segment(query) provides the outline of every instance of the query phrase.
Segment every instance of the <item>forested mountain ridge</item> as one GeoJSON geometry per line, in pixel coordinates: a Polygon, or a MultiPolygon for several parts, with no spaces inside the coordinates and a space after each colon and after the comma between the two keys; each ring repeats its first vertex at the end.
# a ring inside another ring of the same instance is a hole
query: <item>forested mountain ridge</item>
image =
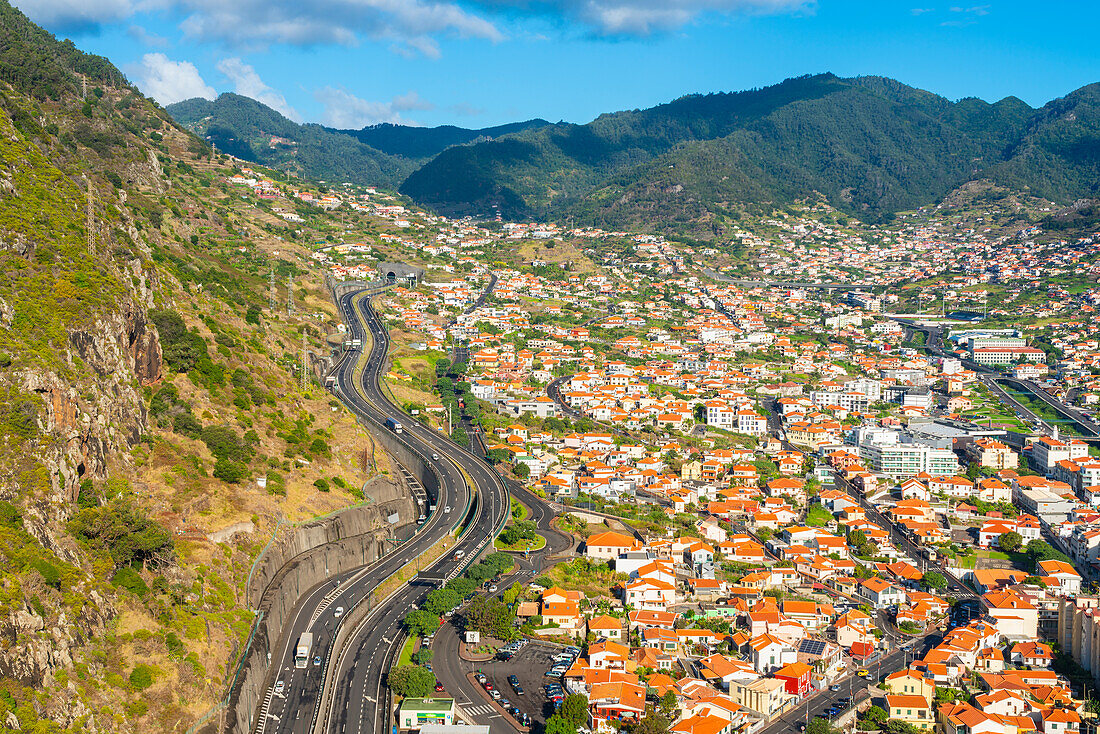
{"type": "Polygon", "coordinates": [[[585,125],[558,125],[446,150],[407,179],[400,190],[421,203],[449,213],[488,214],[495,205],[507,216],[546,218],[572,216],[577,221],[619,227],[627,225],[705,233],[713,219],[749,206],[771,206],[820,195],[838,208],[871,220],[886,218],[900,210],[935,202],[965,181],[985,176],[1048,198],[1065,200],[1096,193],[1098,119],[1095,84],[1035,110],[1013,96],[992,104],[972,98],[955,102],[883,77],[842,78],[825,74],[787,80],[771,87],[744,92],[689,96],[649,109],[606,114],[585,125]]]}
{"type": "Polygon", "coordinates": [[[360,130],[342,130],[314,124],[297,124],[268,106],[242,95],[223,93],[214,101],[196,98],[169,105],[167,110],[177,122],[214,144],[220,150],[238,157],[317,180],[342,181],[396,188],[411,172],[448,147],[548,125],[541,119],[481,129],[469,129],[453,126],[425,127],[385,124],[366,127],[360,130]]]}
{"type": "Polygon", "coordinates": [[[450,146],[468,143],[482,139],[490,139],[517,132],[549,125],[547,121],[538,119],[478,129],[471,129],[450,125],[423,127],[386,123],[370,126],[357,130],[334,130],[337,132],[352,136],[368,146],[387,154],[413,159],[427,160],[450,146]]]}
{"type": "Polygon", "coordinates": [[[320,353],[322,329],[335,327],[336,312],[314,279],[304,279],[293,295],[309,322],[267,310],[268,274],[304,276],[309,254],[295,243],[298,231],[273,214],[268,202],[247,202],[226,183],[234,164],[170,120],[163,109],[137,91],[110,62],[57,40],[0,0],[0,624],[6,643],[0,647],[0,718],[9,728],[37,732],[181,732],[221,698],[254,618],[242,598],[250,567],[281,516],[299,520],[357,501],[338,476],[358,479],[352,423],[321,391],[302,390],[292,369],[303,338],[320,353]]]}

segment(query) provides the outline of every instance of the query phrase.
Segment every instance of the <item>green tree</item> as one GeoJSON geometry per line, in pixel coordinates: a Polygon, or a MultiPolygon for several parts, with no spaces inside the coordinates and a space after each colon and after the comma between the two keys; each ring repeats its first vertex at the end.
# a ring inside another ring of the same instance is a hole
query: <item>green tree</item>
{"type": "Polygon", "coordinates": [[[130,683],[133,688],[138,691],[143,691],[151,686],[154,680],[154,669],[150,666],[146,664],[139,664],[134,668],[129,677],[130,683]]]}
{"type": "Polygon", "coordinates": [[[851,546],[855,548],[859,548],[867,542],[867,537],[864,531],[860,530],[855,530],[848,534],[848,541],[851,546]]]}
{"type": "Polygon", "coordinates": [[[472,579],[461,577],[453,580],[447,583],[446,589],[451,590],[458,594],[461,599],[464,599],[476,590],[476,584],[472,579]]]}
{"type": "Polygon", "coordinates": [[[511,637],[513,629],[514,613],[504,602],[495,597],[479,596],[472,601],[466,613],[467,624],[472,629],[478,631],[482,634],[499,639],[507,639],[511,637]]]}
{"type": "Polygon", "coordinates": [[[546,722],[544,730],[545,734],[577,734],[577,727],[571,720],[559,714],[553,714],[546,722]]]}
{"type": "Polygon", "coordinates": [[[404,697],[425,697],[434,689],[435,678],[434,674],[425,668],[414,665],[402,665],[394,668],[387,674],[387,683],[394,694],[404,697]]]}
{"type": "Polygon", "coordinates": [[[934,571],[928,571],[923,574],[921,583],[925,588],[936,591],[942,591],[947,588],[947,579],[941,574],[934,571]]]}
{"type": "Polygon", "coordinates": [[[460,604],[463,598],[459,591],[453,588],[449,585],[447,588],[434,590],[427,595],[423,609],[432,614],[438,616],[442,615],[460,604]]]}
{"type": "Polygon", "coordinates": [[[426,610],[419,609],[408,612],[402,622],[410,635],[417,636],[425,636],[433,633],[440,627],[439,617],[426,610]]]}
{"type": "Polygon", "coordinates": [[[1014,552],[1019,550],[1022,544],[1022,536],[1018,533],[1014,531],[1009,531],[998,536],[998,544],[1001,549],[1007,552],[1014,552]]]}
{"type": "Polygon", "coordinates": [[[577,727],[586,725],[588,720],[588,701],[587,696],[580,694],[571,694],[563,700],[559,714],[573,723],[577,727]]]}
{"type": "Polygon", "coordinates": [[[873,705],[867,709],[862,718],[871,723],[877,728],[881,728],[882,726],[888,718],[888,714],[886,710],[876,705],[873,705]]]}
{"type": "Polygon", "coordinates": [[[656,709],[650,708],[645,715],[631,730],[631,734],[668,734],[671,723],[669,718],[656,709]]]}
{"type": "Polygon", "coordinates": [[[805,734],[835,734],[837,730],[831,725],[829,721],[821,717],[815,717],[810,721],[805,734]]]}
{"type": "Polygon", "coordinates": [[[671,689],[664,694],[660,701],[660,709],[663,715],[672,719],[678,707],[678,700],[675,694],[671,689]]]}

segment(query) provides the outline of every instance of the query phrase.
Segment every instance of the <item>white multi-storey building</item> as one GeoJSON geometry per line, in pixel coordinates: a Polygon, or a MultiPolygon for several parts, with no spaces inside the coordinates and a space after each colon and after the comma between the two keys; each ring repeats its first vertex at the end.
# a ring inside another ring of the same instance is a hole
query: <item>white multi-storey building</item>
{"type": "Polygon", "coordinates": [[[954,453],[947,449],[939,449],[919,444],[901,442],[902,434],[888,429],[862,428],[857,431],[857,446],[859,455],[865,460],[872,471],[886,475],[893,479],[904,479],[923,472],[936,476],[949,476],[959,472],[959,465],[954,453]]]}

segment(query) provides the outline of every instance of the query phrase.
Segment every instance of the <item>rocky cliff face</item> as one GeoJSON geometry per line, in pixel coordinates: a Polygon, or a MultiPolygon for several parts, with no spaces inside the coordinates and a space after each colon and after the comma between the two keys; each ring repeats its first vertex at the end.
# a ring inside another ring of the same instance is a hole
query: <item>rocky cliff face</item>
{"type": "Polygon", "coordinates": [[[29,686],[53,685],[57,671],[71,666],[77,649],[90,638],[103,632],[116,612],[112,604],[96,590],[79,589],[87,594],[90,602],[72,618],[63,612],[53,621],[31,610],[19,609],[0,621],[0,638],[13,642],[0,656],[0,675],[11,678],[29,686]]]}

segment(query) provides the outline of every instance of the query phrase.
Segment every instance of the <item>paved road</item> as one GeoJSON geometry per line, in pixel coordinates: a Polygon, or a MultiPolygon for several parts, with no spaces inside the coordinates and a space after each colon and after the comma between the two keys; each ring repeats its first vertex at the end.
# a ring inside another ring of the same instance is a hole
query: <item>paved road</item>
{"type": "MultiPolygon", "coordinates": [[[[374,604],[371,594],[380,582],[392,575],[422,550],[449,533],[453,518],[442,513],[431,513],[426,522],[418,528],[415,516],[401,518],[393,536],[398,549],[376,561],[327,580],[311,589],[300,589],[302,596],[276,644],[267,691],[254,720],[254,732],[291,732],[302,734],[310,731],[317,711],[317,703],[323,679],[327,673],[336,633],[345,616],[339,613],[359,604],[374,604]],[[295,666],[296,647],[303,633],[309,631],[314,637],[305,668],[295,666]],[[275,693],[281,682],[283,691],[275,693]]],[[[345,379],[337,393],[360,416],[384,420],[372,405],[363,401],[348,375],[355,369],[358,355],[353,353],[341,363],[337,372],[345,379]]],[[[441,502],[465,502],[466,486],[460,476],[443,476],[441,502]]]]}
{"type": "MultiPolygon", "coordinates": [[[[359,630],[357,638],[348,645],[350,651],[333,670],[334,694],[331,713],[315,730],[321,732],[373,731],[389,732],[392,723],[386,705],[385,675],[401,645],[400,622],[406,612],[416,606],[444,578],[453,576],[487,547],[509,513],[508,490],[488,464],[456,445],[442,434],[417,423],[389,402],[380,384],[386,366],[389,337],[368,300],[351,293],[340,301],[353,338],[371,336],[372,347],[356,390],[345,393],[354,378],[354,368],[344,367],[338,378],[340,395],[365,413],[374,410],[384,418],[396,419],[405,427],[401,438],[429,461],[440,477],[441,491],[437,509],[429,518],[445,517],[443,537],[458,521],[468,498],[472,506],[472,522],[455,548],[465,550],[465,559],[459,563],[450,551],[420,574],[424,582],[405,586],[359,630]],[[470,496],[465,477],[472,479],[478,494],[470,496]],[[448,505],[454,509],[449,514],[443,510],[448,505]]],[[[436,540],[426,535],[413,543],[424,549],[436,540]]],[[[394,555],[411,555],[402,544],[394,555]]]]}
{"type": "Polygon", "coordinates": [[[783,734],[787,732],[798,732],[800,723],[805,724],[814,717],[823,716],[825,711],[842,697],[851,697],[855,703],[865,698],[861,693],[866,691],[867,684],[872,684],[892,673],[908,667],[909,663],[918,658],[942,639],[937,633],[928,635],[900,647],[895,648],[888,654],[864,665],[870,674],[865,680],[852,672],[838,681],[839,691],[824,690],[811,694],[801,703],[766,726],[759,734],[783,734]]]}
{"type": "MultiPolygon", "coordinates": [[[[491,734],[515,734],[515,729],[504,715],[487,701],[480,686],[469,681],[466,675],[479,666],[461,660],[458,652],[462,631],[460,618],[453,620],[438,631],[433,644],[433,666],[437,679],[443,684],[448,695],[453,696],[466,719],[476,724],[489,725],[491,734]]],[[[550,523],[557,514],[545,501],[517,483],[508,482],[510,493],[530,509],[528,519],[536,523],[538,530],[547,540],[547,546],[525,558],[517,553],[515,570],[496,584],[501,593],[513,583],[526,583],[543,572],[553,558],[565,554],[576,546],[573,537],[552,527],[550,523]]],[[[469,434],[474,431],[467,421],[463,423],[469,434]]],[[[528,696],[537,696],[540,691],[528,691],[528,696]]],[[[471,435],[473,445],[478,445],[471,435]]]]}

